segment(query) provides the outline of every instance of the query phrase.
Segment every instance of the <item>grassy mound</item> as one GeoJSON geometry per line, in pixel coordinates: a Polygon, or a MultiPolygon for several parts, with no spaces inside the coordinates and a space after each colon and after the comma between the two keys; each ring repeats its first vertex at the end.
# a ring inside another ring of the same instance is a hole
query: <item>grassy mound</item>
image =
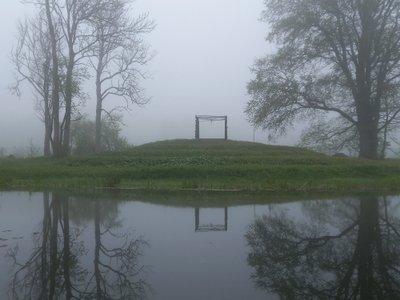
{"type": "Polygon", "coordinates": [[[294,147],[274,146],[247,142],[216,140],[172,140],[152,143],[132,148],[129,152],[119,153],[105,153],[89,156],[74,156],[63,159],[42,158],[26,159],[0,159],[0,189],[77,189],[100,188],[181,189],[234,190],[291,191],[354,192],[363,191],[400,191],[400,160],[373,161],[351,158],[331,157],[311,151],[294,147]]]}

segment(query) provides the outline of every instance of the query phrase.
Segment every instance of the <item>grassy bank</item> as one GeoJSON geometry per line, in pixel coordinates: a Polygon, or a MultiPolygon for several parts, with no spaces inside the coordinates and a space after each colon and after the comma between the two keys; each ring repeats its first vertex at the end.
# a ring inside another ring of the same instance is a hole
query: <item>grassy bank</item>
{"type": "Polygon", "coordinates": [[[371,161],[351,158],[341,158],[331,157],[303,149],[244,142],[215,140],[175,140],[152,143],[136,147],[126,153],[106,153],[98,155],[57,159],[47,158],[13,159],[9,158],[0,160],[0,190],[25,190],[88,189],[101,188],[195,190],[199,189],[220,190],[236,190],[282,192],[358,192],[369,191],[400,192],[400,160],[371,161]]]}

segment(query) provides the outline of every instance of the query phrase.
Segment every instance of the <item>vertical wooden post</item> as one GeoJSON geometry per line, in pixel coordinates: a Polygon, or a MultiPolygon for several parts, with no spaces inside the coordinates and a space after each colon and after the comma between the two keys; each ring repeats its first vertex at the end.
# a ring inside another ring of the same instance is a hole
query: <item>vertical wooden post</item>
{"type": "Polygon", "coordinates": [[[200,211],[199,207],[196,207],[195,210],[195,231],[197,231],[199,227],[200,221],[200,211]]]}
{"type": "Polygon", "coordinates": [[[229,139],[228,138],[228,133],[227,120],[227,116],[225,116],[225,140],[229,139]]]}
{"type": "Polygon", "coordinates": [[[229,230],[228,229],[228,207],[226,207],[224,208],[225,216],[224,223],[225,231],[229,230]]]}
{"type": "Polygon", "coordinates": [[[199,139],[200,137],[199,119],[198,116],[195,116],[195,139],[199,139]]]}

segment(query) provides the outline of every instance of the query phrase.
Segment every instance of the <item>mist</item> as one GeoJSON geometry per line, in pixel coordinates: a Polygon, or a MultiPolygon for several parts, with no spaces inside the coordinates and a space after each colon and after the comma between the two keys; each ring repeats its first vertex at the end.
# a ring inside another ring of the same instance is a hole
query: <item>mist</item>
{"type": "MultiPolygon", "coordinates": [[[[152,98],[149,103],[141,107],[132,105],[130,112],[123,112],[123,127],[122,134],[131,144],[136,145],[159,140],[183,138],[187,139],[194,138],[195,114],[228,115],[228,139],[267,142],[268,133],[260,130],[254,131],[243,112],[248,99],[246,84],[252,77],[250,69],[255,59],[271,51],[271,46],[265,40],[268,29],[266,24],[258,20],[264,7],[263,1],[227,0],[138,0],[133,3],[133,13],[148,13],[150,19],[154,20],[156,28],[145,38],[154,57],[146,68],[149,78],[141,83],[145,90],[145,96],[152,98]]],[[[23,85],[22,94],[19,98],[10,92],[9,87],[14,83],[13,66],[10,60],[10,54],[16,42],[17,22],[35,9],[30,5],[24,5],[14,0],[4,0],[0,21],[0,33],[3,44],[0,50],[0,62],[2,66],[0,73],[1,84],[0,89],[2,105],[0,112],[0,148],[6,148],[9,153],[33,144],[42,148],[44,127],[35,108],[35,100],[28,84],[23,85]]],[[[223,122],[201,123],[201,136],[213,138],[223,137],[223,122]]],[[[90,96],[82,110],[90,119],[94,119],[95,109],[95,89],[89,82],[84,88],[90,96]]],[[[291,135],[278,141],[279,144],[295,144],[297,135],[291,135]]],[[[105,102],[105,106],[111,107],[118,99],[109,98],[105,102]]]]}

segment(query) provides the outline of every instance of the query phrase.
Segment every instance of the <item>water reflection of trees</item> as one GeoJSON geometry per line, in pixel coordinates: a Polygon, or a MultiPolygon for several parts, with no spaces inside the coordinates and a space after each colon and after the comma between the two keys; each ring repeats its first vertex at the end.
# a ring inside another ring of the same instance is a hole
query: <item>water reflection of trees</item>
{"type": "Polygon", "coordinates": [[[296,221],[285,212],[275,213],[258,218],[250,227],[246,237],[251,250],[248,256],[248,264],[254,268],[253,278],[258,286],[278,294],[284,299],[400,299],[400,220],[393,203],[386,199],[379,199],[371,197],[357,200],[312,202],[303,204],[305,219],[296,221]]]}
{"type": "Polygon", "coordinates": [[[95,295],[97,299],[142,299],[145,295],[148,287],[146,283],[141,277],[143,269],[138,263],[137,257],[141,255],[142,247],[146,243],[141,239],[132,239],[130,233],[116,234],[111,231],[111,227],[107,226],[102,226],[100,217],[101,213],[101,202],[95,201],[94,205],[95,207],[94,227],[95,235],[94,260],[94,270],[92,278],[96,281],[94,285],[90,280],[88,287],[89,295],[95,295]],[[106,245],[103,241],[103,237],[108,234],[115,238],[123,240],[123,244],[118,247],[112,244],[106,245]]]}
{"type": "Polygon", "coordinates": [[[10,283],[10,298],[16,299],[144,299],[149,288],[143,278],[143,267],[139,265],[138,257],[142,254],[143,248],[146,244],[142,238],[134,238],[131,233],[118,233],[117,208],[117,202],[83,199],[72,201],[60,194],[53,194],[50,200],[49,193],[44,193],[43,202],[43,220],[40,231],[34,233],[34,246],[28,259],[22,263],[19,260],[19,248],[12,249],[9,253],[14,262],[15,270],[10,283]],[[93,232],[93,241],[83,241],[81,236],[83,232],[82,228],[71,227],[70,211],[79,210],[80,205],[85,207],[86,214],[85,221],[93,219],[93,226],[88,226],[93,232]],[[92,267],[87,265],[88,257],[92,258],[92,267]],[[86,242],[91,244],[90,250],[85,246],[86,242]]]}

